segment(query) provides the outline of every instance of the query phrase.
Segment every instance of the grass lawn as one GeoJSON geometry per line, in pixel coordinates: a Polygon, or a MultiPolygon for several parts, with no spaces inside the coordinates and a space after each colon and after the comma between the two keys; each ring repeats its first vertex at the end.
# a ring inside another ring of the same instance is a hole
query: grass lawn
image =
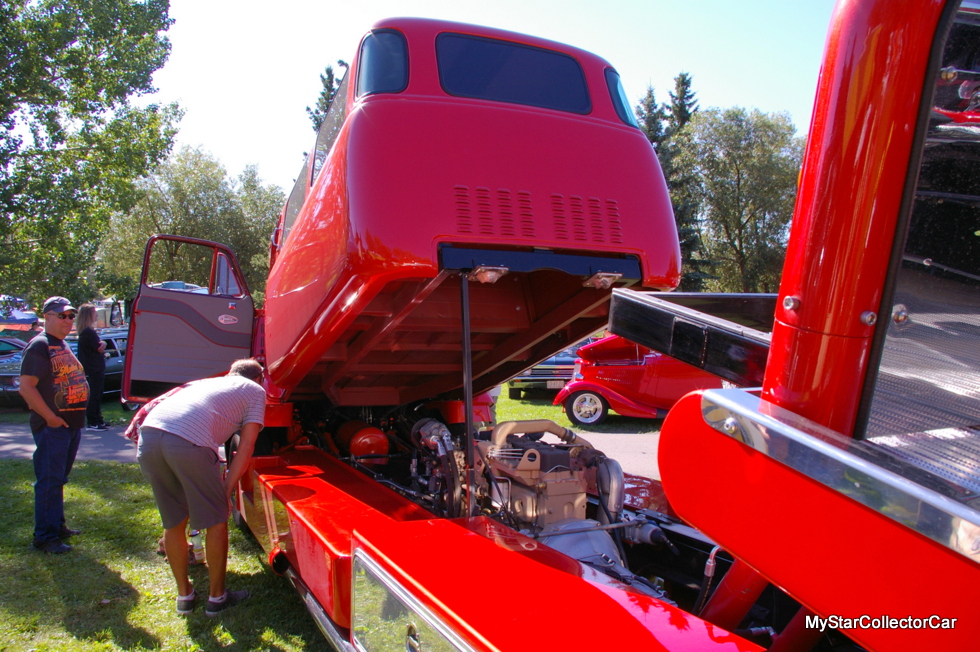
{"type": "MultiPolygon", "coordinates": [[[[175,613],[175,585],[166,561],[155,553],[161,528],[150,490],[135,464],[87,461],[76,463],[65,494],[68,524],[84,532],[73,540],[74,550],[66,555],[46,555],[32,550],[33,502],[33,470],[30,460],[0,460],[0,495],[4,496],[4,507],[0,516],[0,570],[5,581],[0,584],[0,651],[20,651],[201,650],[272,650],[279,652],[331,649],[287,580],[275,575],[263,560],[265,555],[254,539],[231,527],[228,584],[233,589],[247,588],[253,595],[248,601],[215,619],[206,618],[202,604],[187,618],[175,613]]],[[[191,567],[191,575],[199,593],[207,594],[207,572],[205,567],[191,567]]]]}
{"type": "Polygon", "coordinates": [[[602,424],[594,425],[573,425],[567,418],[561,406],[552,405],[556,392],[525,390],[522,400],[509,399],[505,390],[500,396],[497,403],[497,421],[548,419],[575,432],[612,433],[653,433],[659,431],[662,420],[632,418],[619,415],[613,410],[602,424]]]}

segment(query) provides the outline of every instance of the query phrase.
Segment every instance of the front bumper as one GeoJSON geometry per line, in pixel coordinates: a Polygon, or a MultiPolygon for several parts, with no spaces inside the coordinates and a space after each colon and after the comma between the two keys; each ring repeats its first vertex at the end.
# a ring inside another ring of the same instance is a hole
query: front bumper
{"type": "Polygon", "coordinates": [[[16,377],[16,380],[11,380],[7,377],[0,377],[0,406],[7,407],[23,407],[27,405],[19,391],[19,377],[16,377]]]}
{"type": "Polygon", "coordinates": [[[529,377],[516,377],[508,381],[508,386],[521,389],[540,389],[561,390],[571,379],[571,373],[566,377],[541,376],[529,377]]]}

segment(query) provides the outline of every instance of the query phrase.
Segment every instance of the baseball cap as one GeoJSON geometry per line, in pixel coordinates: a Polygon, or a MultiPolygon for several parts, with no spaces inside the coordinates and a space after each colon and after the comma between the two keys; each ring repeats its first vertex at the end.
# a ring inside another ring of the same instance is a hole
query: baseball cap
{"type": "Polygon", "coordinates": [[[43,305],[42,313],[48,313],[50,312],[59,314],[67,310],[77,311],[77,309],[71,305],[70,301],[67,298],[59,296],[52,296],[45,301],[43,305]]]}

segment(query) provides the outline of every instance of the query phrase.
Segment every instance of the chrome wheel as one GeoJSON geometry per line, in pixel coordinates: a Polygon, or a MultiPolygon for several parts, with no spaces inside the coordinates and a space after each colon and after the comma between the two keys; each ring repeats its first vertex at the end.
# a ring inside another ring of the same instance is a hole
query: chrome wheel
{"type": "Polygon", "coordinates": [[[608,414],[608,404],[603,397],[596,393],[588,391],[582,391],[574,394],[568,398],[565,404],[567,416],[572,423],[586,425],[594,425],[602,422],[608,414]]]}

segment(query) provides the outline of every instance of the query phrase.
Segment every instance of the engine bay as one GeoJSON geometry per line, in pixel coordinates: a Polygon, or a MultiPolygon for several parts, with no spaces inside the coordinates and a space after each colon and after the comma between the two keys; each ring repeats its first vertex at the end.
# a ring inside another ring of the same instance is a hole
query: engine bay
{"type": "MultiPolygon", "coordinates": [[[[471,467],[467,466],[465,429],[460,410],[452,410],[452,402],[422,402],[391,408],[341,408],[312,402],[297,404],[294,430],[268,428],[256,454],[272,454],[294,444],[312,444],[439,517],[460,518],[468,514],[485,516],[520,535],[559,552],[629,590],[646,594],[697,615],[732,564],[732,558],[707,537],[668,514],[629,506],[625,498],[627,479],[619,462],[600,451],[579,434],[548,420],[476,423],[471,467]]],[[[763,644],[797,611],[800,604],[770,586],[734,633],[763,644]]]]}
{"type": "MultiPolygon", "coordinates": [[[[542,548],[556,551],[568,560],[547,565],[582,578],[593,578],[626,591],[650,597],[710,621],[714,593],[720,589],[718,605],[732,600],[723,583],[735,565],[733,557],[705,535],[672,515],[643,506],[653,504],[638,498],[656,480],[625,474],[620,464],[577,433],[548,420],[490,422],[491,412],[475,404],[474,417],[488,419],[473,424],[472,448],[469,452],[461,401],[425,401],[393,407],[339,407],[314,401],[294,403],[292,427],[266,427],[256,444],[255,456],[289,455],[289,449],[314,447],[368,480],[384,486],[439,519],[480,517],[496,524],[489,530],[499,546],[520,552],[542,548]]],[[[771,584],[762,587],[741,622],[723,625],[724,630],[768,648],[799,612],[801,604],[771,584]]],[[[855,652],[861,649],[849,637],[828,630],[813,650],[855,652]]],[[[746,573],[743,566],[733,577],[746,573]]]]}

